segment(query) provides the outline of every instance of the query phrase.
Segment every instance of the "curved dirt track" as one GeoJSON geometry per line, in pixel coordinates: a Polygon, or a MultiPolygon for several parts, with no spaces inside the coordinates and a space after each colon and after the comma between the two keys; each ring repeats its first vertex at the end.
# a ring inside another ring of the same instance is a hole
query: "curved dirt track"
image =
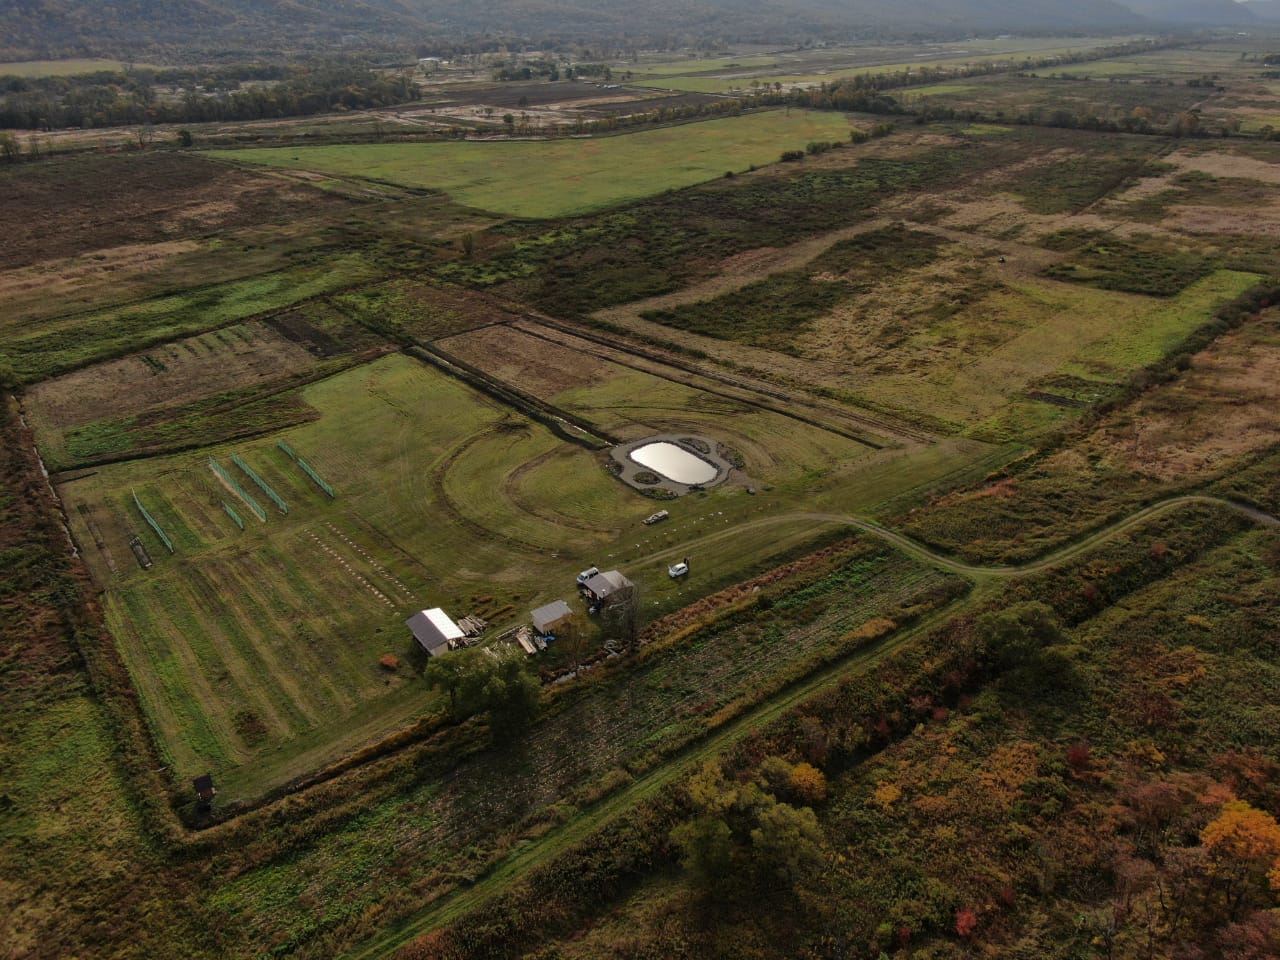
{"type": "Polygon", "coordinates": [[[1057,550],[1038,559],[1015,565],[974,565],[942,554],[885,526],[853,515],[813,512],[794,512],[756,519],[719,532],[655,552],[642,560],[655,560],[688,552],[694,547],[729,538],[739,531],[796,520],[807,520],[855,527],[883,539],[907,554],[954,573],[976,578],[995,577],[1008,578],[1040,572],[1063,563],[1152,518],[1189,505],[1212,505],[1234,510],[1265,526],[1280,527],[1280,519],[1252,506],[1231,500],[1204,495],[1181,495],[1148,505],[1057,550]]]}
{"type": "MultiPolygon", "coordinates": [[[[915,625],[856,651],[785,688],[731,720],[569,821],[535,840],[523,844],[485,876],[447,892],[413,916],[342,954],[345,960],[380,960],[423,932],[444,925],[494,897],[545,858],[573,844],[584,842],[592,833],[656,790],[668,787],[695,764],[716,754],[745,731],[757,728],[803,702],[820,689],[854,669],[869,669],[953,612],[963,599],[944,606],[915,625]]],[[[967,564],[938,553],[879,524],[850,515],[796,512],[761,518],[651,554],[649,560],[732,537],[734,531],[802,519],[852,526],[884,539],[902,551],[944,569],[974,578],[1011,577],[1036,573],[1076,557],[1152,518],[1191,505],[1213,505],[1236,511],[1267,527],[1280,527],[1280,518],[1240,502],[1203,495],[1180,495],[1148,505],[1040,559],[1013,566],[983,566],[967,564]]]]}

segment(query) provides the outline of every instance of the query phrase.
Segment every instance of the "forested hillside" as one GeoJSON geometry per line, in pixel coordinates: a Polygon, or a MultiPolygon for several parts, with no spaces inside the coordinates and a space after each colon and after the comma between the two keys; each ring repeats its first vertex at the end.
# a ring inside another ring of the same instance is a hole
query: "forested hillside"
{"type": "Polygon", "coordinates": [[[701,40],[757,40],[777,43],[823,36],[844,39],[913,35],[963,36],[971,32],[1036,31],[1093,32],[1140,28],[1146,21],[1113,0],[1083,0],[1069,5],[1043,0],[904,0],[788,0],[767,4],[737,0],[706,0],[697,4],[660,0],[625,3],[615,0],[554,0],[536,4],[523,0],[496,0],[465,4],[445,0],[214,0],[117,0],[104,4],[80,0],[16,0],[0,24],[0,55],[15,59],[83,54],[120,55],[167,47],[183,49],[292,49],[336,46],[398,46],[446,36],[510,36],[537,42],[589,38],[623,37],[673,43],[701,40]]]}

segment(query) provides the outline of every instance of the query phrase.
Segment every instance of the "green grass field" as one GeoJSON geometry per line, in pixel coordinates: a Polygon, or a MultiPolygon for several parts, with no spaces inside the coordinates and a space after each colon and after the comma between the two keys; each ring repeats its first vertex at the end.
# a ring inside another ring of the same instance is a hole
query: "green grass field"
{"type": "Polygon", "coordinates": [[[607,414],[610,424],[631,423],[637,435],[668,428],[713,433],[745,454],[751,472],[779,484],[778,497],[751,498],[725,488],[672,504],[673,520],[652,530],[638,523],[656,504],[610,477],[602,456],[571,445],[434,370],[404,356],[391,356],[305,387],[299,393],[320,418],[282,435],[339,493],[330,502],[275,445],[275,435],[241,445],[109,466],[64,486],[74,528],[105,591],[107,616],[166,757],[181,778],[212,770],[228,799],[248,798],[431,710],[435,701],[408,666],[390,674],[377,661],[390,652],[409,665],[417,653],[401,621],[417,609],[440,604],[455,616],[478,612],[499,628],[517,622],[535,605],[572,594],[572,574],[591,563],[619,565],[641,585],[648,617],[677,607],[821,533],[830,524],[768,515],[867,455],[865,448],[768,413],[719,407],[703,394],[673,385],[668,397],[647,395],[664,382],[622,368],[598,388],[555,398],[588,416],[607,414]],[[696,578],[673,583],[666,575],[667,554],[690,542],[705,542],[696,578]],[[267,512],[265,524],[209,470],[210,453],[267,512]],[[238,453],[290,507],[285,516],[229,459],[238,453]],[[132,505],[134,491],[176,546],[171,556],[132,505]],[[136,533],[156,563],[150,571],[139,570],[127,542],[136,533]],[[227,502],[246,523],[243,531],[225,514],[227,502]]]}
{"type": "MultiPolygon", "coordinates": [[[[780,82],[783,87],[815,85],[864,75],[896,74],[904,71],[927,69],[945,71],[961,70],[983,63],[992,62],[1015,67],[1032,52],[1027,50],[1024,54],[960,56],[935,59],[922,59],[866,66],[834,67],[825,70],[779,74],[768,72],[764,69],[749,69],[728,71],[723,76],[701,75],[661,77],[657,79],[640,81],[639,85],[687,92],[710,93],[724,93],[734,90],[750,90],[754,79],[766,87],[780,82]]],[[[1033,51],[1036,57],[1070,54],[1080,52],[1080,47],[1057,47],[1033,51]]]]}
{"type": "Polygon", "coordinates": [[[570,215],[710,180],[723,174],[773,162],[783,150],[802,149],[811,141],[847,141],[850,124],[841,114],[778,110],[607,137],[541,142],[507,141],[476,143],[376,144],[345,146],[266,148],[211,152],[210,156],[282,168],[391,181],[407,186],[444,190],[458,201],[488,211],[515,216],[542,218],[570,215]]]}
{"type": "Polygon", "coordinates": [[[123,71],[127,66],[139,69],[163,69],[154,65],[135,63],[127,64],[122,61],[96,58],[73,59],[60,60],[41,60],[8,62],[0,63],[0,76],[15,76],[27,78],[69,76],[94,73],[101,71],[123,71]]]}

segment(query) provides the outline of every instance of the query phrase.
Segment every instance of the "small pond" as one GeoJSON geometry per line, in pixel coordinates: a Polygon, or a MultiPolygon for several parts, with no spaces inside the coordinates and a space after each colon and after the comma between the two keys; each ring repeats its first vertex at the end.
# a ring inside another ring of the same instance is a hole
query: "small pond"
{"type": "Polygon", "coordinates": [[[705,484],[715,479],[719,472],[715,466],[673,443],[658,441],[641,446],[631,451],[629,455],[637,463],[678,483],[690,485],[705,484]]]}

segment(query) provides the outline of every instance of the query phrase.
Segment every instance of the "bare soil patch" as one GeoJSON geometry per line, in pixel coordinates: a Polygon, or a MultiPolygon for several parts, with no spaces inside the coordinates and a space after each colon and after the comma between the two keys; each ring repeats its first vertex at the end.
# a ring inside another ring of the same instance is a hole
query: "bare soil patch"
{"type": "Polygon", "coordinates": [[[503,325],[487,327],[441,341],[441,346],[450,353],[519,388],[540,397],[549,398],[569,389],[603,382],[616,372],[605,361],[538,338],[503,325]]]}
{"type": "Polygon", "coordinates": [[[351,201],[279,177],[255,174],[190,156],[168,153],[142,154],[87,154],[12,166],[0,173],[0,207],[6,214],[6,242],[0,249],[0,269],[18,267],[125,245],[196,236],[235,226],[280,221],[306,213],[345,208],[351,201]]]}
{"type": "Polygon", "coordinates": [[[1098,213],[1056,214],[1032,214],[1016,199],[1009,195],[997,194],[968,201],[949,201],[951,209],[940,221],[941,225],[952,230],[976,232],[995,239],[1014,239],[1027,243],[1067,229],[1110,231],[1122,236],[1135,232],[1160,233],[1161,231],[1146,223],[1123,223],[1098,213]]]}
{"type": "Polygon", "coordinates": [[[1280,185],[1280,163],[1268,162],[1226,150],[1190,153],[1180,151],[1165,158],[1167,162],[1178,164],[1183,172],[1195,170],[1217,177],[1256,180],[1266,183],[1280,185]]]}
{"type": "Polygon", "coordinates": [[[1241,208],[1227,208],[1204,205],[1190,205],[1177,208],[1164,222],[1166,226],[1192,233],[1208,233],[1253,236],[1280,236],[1280,206],[1272,206],[1241,208]]]}
{"type": "Polygon", "coordinates": [[[0,299],[5,300],[35,292],[46,298],[62,298],[81,288],[98,283],[110,274],[123,273],[132,276],[159,268],[170,258],[197,250],[200,244],[192,239],[156,243],[130,244],[95,251],[93,254],[46,261],[12,270],[0,272],[0,299]]]}
{"type": "Polygon", "coordinates": [[[35,386],[28,392],[28,405],[40,425],[62,431],[100,420],[142,414],[149,410],[279,378],[309,368],[316,360],[302,347],[277,334],[264,323],[251,323],[171,343],[150,351],[80,370],[35,386]]]}

